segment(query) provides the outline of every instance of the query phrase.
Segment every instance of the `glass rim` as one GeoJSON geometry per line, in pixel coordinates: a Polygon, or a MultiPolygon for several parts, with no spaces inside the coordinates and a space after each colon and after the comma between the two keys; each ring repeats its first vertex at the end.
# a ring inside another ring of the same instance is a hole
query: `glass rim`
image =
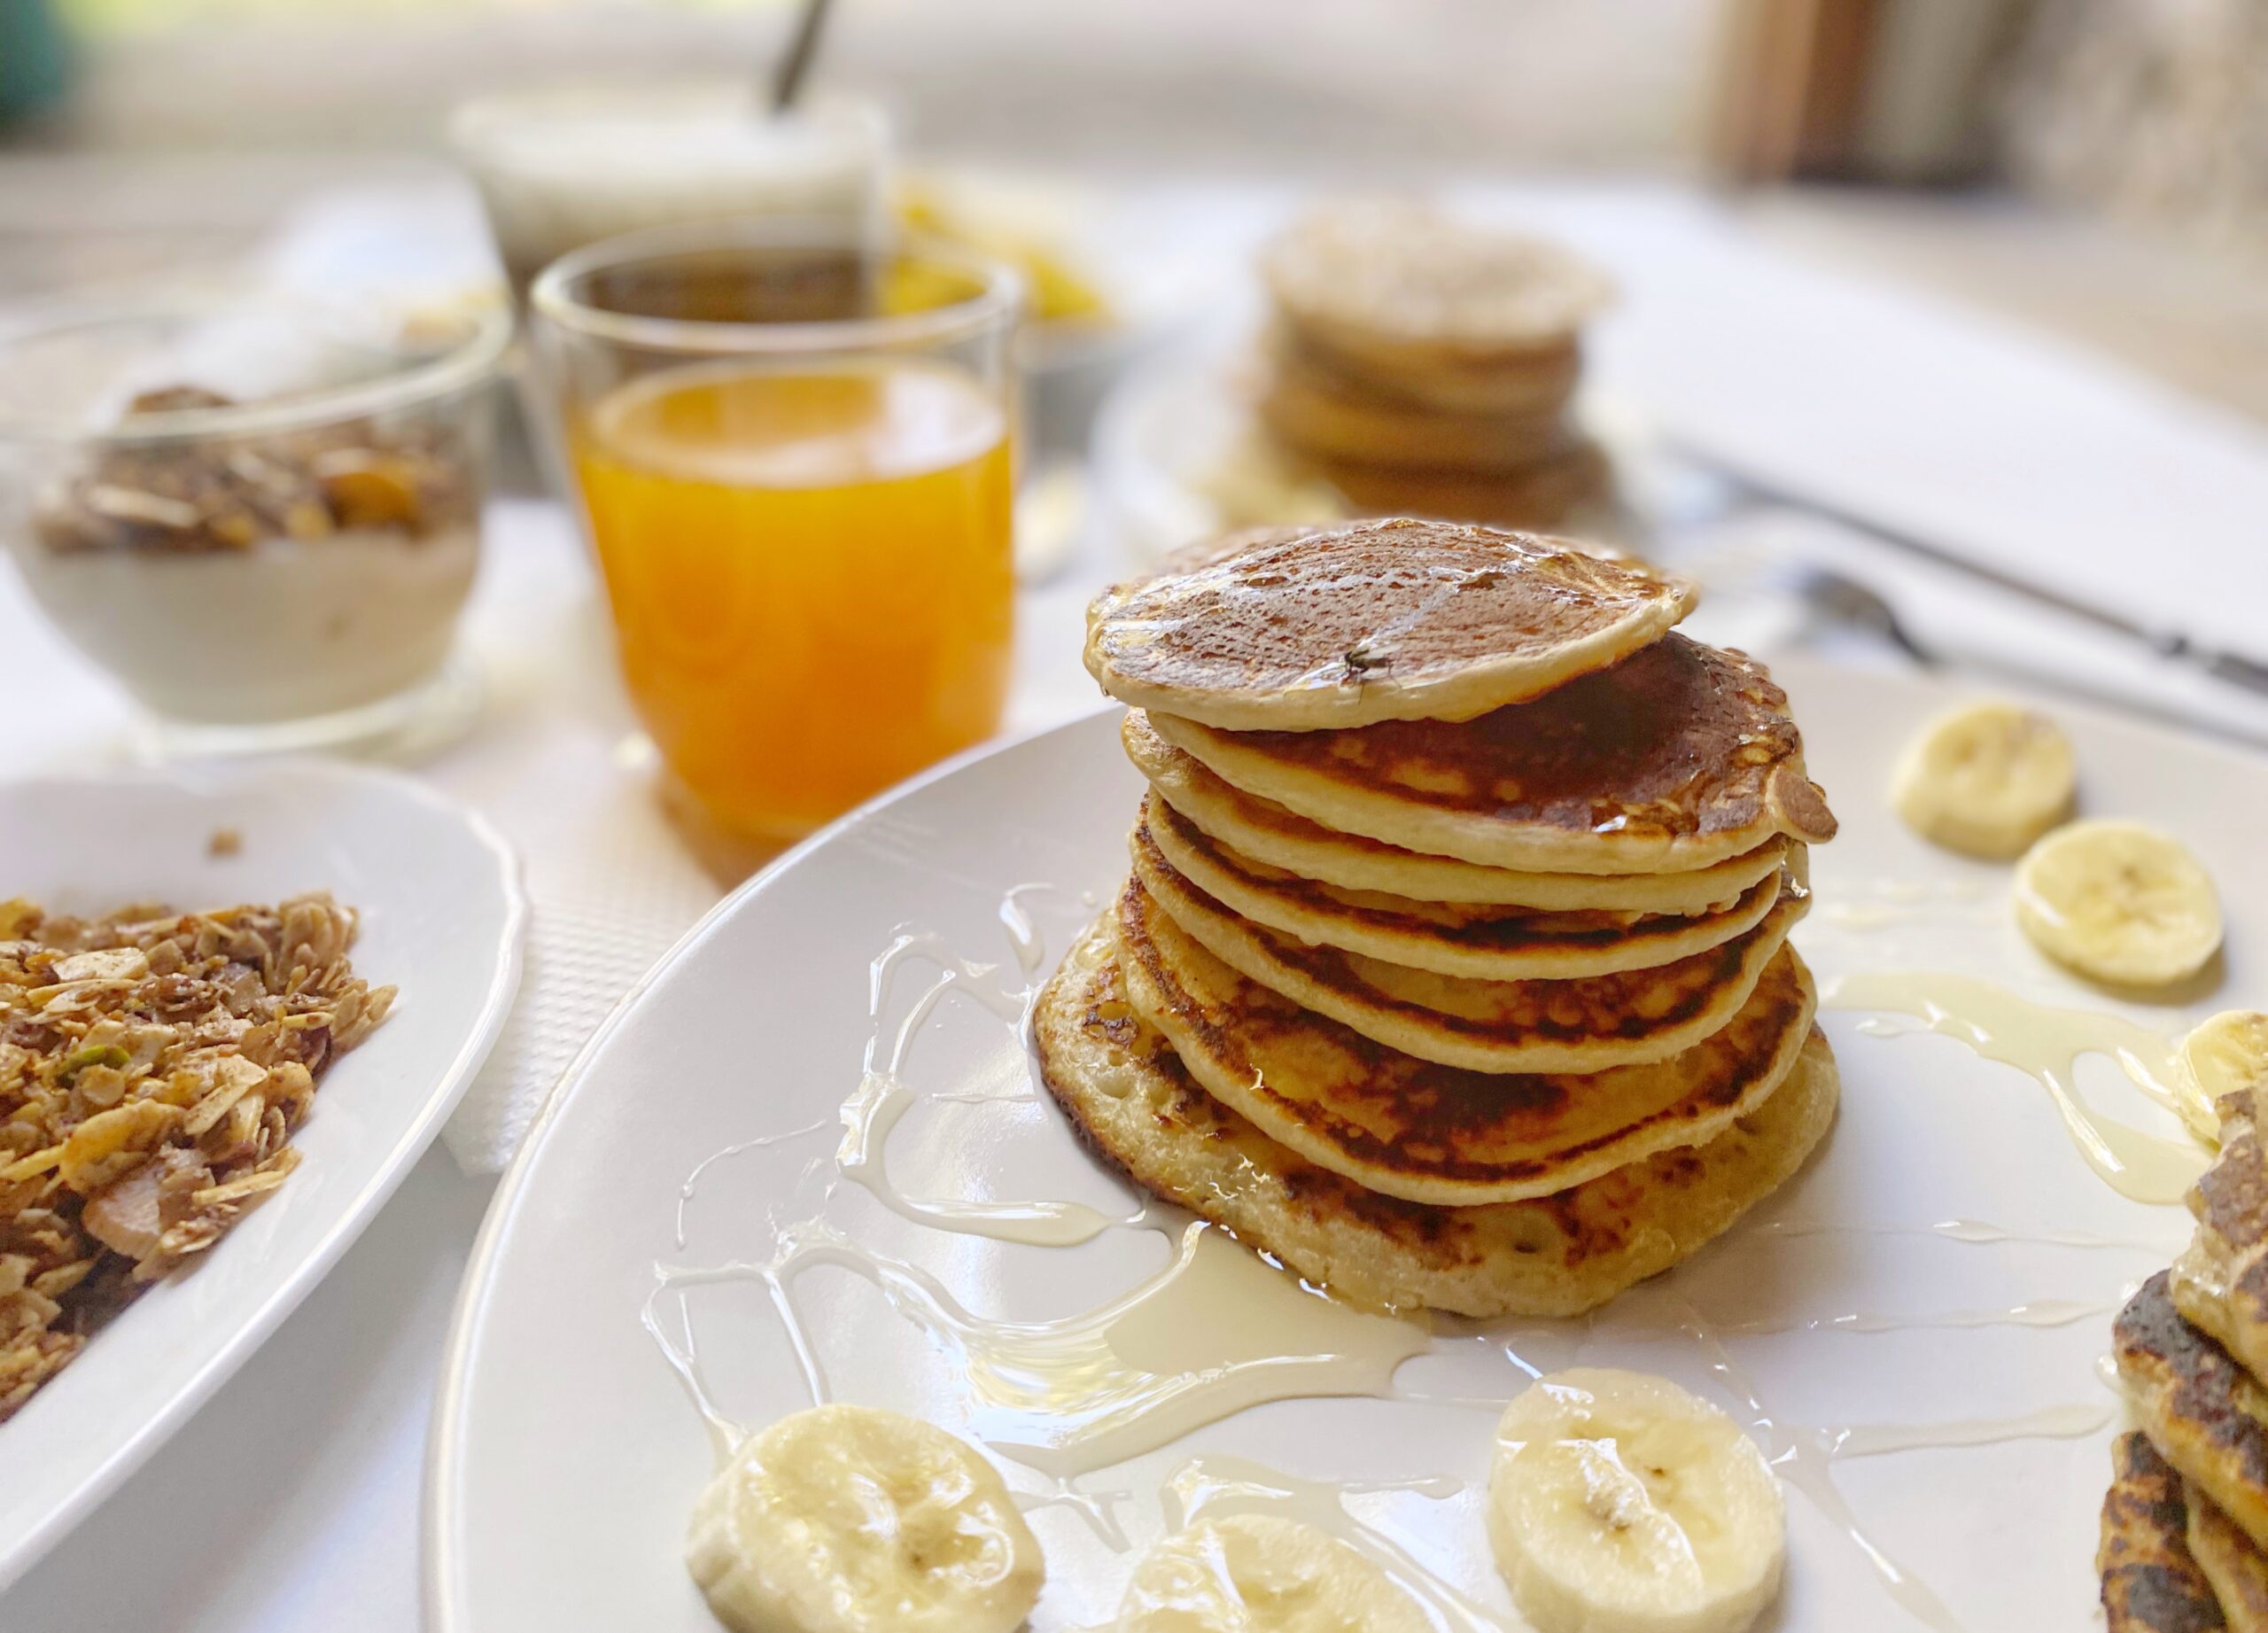
{"type": "MultiPolygon", "coordinates": [[[[111,425],[89,425],[59,415],[0,411],[0,439],[133,446],[274,434],[359,419],[447,397],[493,376],[510,341],[515,324],[509,308],[500,305],[463,310],[466,332],[453,344],[370,378],[269,400],[136,414],[111,425]]],[[[185,287],[98,297],[66,297],[24,303],[0,321],[0,362],[11,347],[52,335],[139,321],[191,319],[244,304],[242,298],[217,290],[185,287]]],[[[316,314],[336,308],[322,301],[282,297],[269,307],[316,314]]]]}
{"type": "Polygon", "coordinates": [[[562,255],[542,269],[530,286],[529,308],[546,323],[573,335],[625,346],[693,356],[797,354],[901,349],[949,344],[1016,321],[1024,306],[1025,279],[1009,263],[921,235],[894,234],[881,240],[882,250],[962,272],[973,279],[976,290],[966,299],[918,312],[877,316],[772,323],[650,316],[613,312],[579,299],[571,286],[594,272],[711,250],[839,247],[857,243],[857,235],[840,222],[806,219],[743,218],[649,228],[602,239],[562,255]]]}

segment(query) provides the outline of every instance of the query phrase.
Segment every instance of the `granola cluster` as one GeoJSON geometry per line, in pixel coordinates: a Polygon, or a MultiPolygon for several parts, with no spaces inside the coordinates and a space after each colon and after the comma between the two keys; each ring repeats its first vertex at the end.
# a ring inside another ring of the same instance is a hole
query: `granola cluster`
{"type": "MultiPolygon", "coordinates": [[[[54,553],[125,548],[177,553],[247,550],[271,538],[312,544],[348,530],[392,532],[414,540],[473,518],[477,507],[473,473],[465,456],[429,429],[406,428],[381,436],[370,423],[318,427],[260,439],[216,439],[111,447],[37,507],[33,528],[40,542],[54,553]]],[[[228,398],[197,387],[173,387],[136,397],[124,424],[139,415],[231,406],[228,398]]]]}
{"type": "Polygon", "coordinates": [[[307,1115],[326,1061],[356,1045],[384,1020],[396,992],[356,977],[346,956],[357,929],[354,913],[322,893],[197,914],[138,906],[96,921],[48,914],[24,900],[0,902],[0,1422],[72,1359],[93,1332],[142,1289],[207,1248],[298,1163],[289,1136],[307,1115]]]}

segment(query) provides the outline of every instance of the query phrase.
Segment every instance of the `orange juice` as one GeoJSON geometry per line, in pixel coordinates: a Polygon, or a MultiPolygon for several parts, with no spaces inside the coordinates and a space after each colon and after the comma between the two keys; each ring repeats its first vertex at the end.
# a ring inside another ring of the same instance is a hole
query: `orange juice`
{"type": "Polygon", "coordinates": [[[579,483],[613,606],[625,680],[666,762],[722,823],[753,837],[794,837],[997,727],[1007,685],[1012,645],[1011,460],[1000,403],[966,373],[936,362],[896,360],[810,370],[714,363],[641,377],[601,400],[584,416],[572,440],[579,483]]]}

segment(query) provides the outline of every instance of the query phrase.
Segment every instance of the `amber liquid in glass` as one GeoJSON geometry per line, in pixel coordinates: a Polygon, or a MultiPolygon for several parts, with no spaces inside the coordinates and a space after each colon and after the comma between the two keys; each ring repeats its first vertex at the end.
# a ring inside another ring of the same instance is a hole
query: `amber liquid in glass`
{"type": "Polygon", "coordinates": [[[996,730],[1008,683],[1013,630],[1011,460],[1006,418],[996,399],[964,373],[934,362],[897,361],[801,373],[713,364],[640,377],[600,400],[576,429],[573,460],[610,598],[629,690],[667,764],[721,824],[748,837],[779,840],[804,834],[887,786],[996,730]]]}

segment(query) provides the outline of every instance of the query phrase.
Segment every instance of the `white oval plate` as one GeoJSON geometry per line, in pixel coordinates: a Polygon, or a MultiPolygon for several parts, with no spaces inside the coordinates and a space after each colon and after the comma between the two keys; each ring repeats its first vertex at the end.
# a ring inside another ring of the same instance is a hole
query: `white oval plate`
{"type": "Polygon", "coordinates": [[[353,963],[374,984],[397,984],[401,994],[388,1021],[324,1074],[314,1110],[294,1138],[304,1159],[287,1183],[215,1246],[196,1269],[146,1292],[0,1430],[0,1589],[13,1580],[131,1473],[258,1347],[353,1242],[432,1139],[493,1046],[517,989],[527,907],[512,850],[483,820],[402,776],[346,766],[284,764],[0,783],[0,895],[23,896],[57,911],[99,914],[138,900],[201,909],[327,888],[362,915],[353,963]],[[235,855],[213,855],[211,836],[228,828],[240,837],[235,855]]]}
{"type": "MultiPolygon", "coordinates": [[[[641,1320],[660,1264],[703,1267],[765,1254],[773,1227],[817,1205],[860,1240],[918,1264],[971,1310],[1017,1320],[1088,1310],[1165,1257],[1156,1233],[1115,1228],[1078,1248],[1018,1247],[908,1223],[849,1184],[819,1201],[869,1037],[868,963],[908,926],[999,969],[977,984],[1021,984],[1002,901],[1013,886],[1046,941],[1044,967],[1121,877],[1138,787],[1107,713],[950,768],[846,820],[736,894],[689,936],[610,1020],[563,1083],[490,1211],[459,1308],[429,1458],[426,1588],[436,1633],[714,1633],[680,1558],[689,1507],[712,1467],[705,1425],[641,1320]]],[[[1402,1399],[1300,1399],[1249,1409],[1083,1481],[1138,1550],[1161,1531],[1160,1485],[1192,1453],[1247,1458],[1309,1480],[1371,1482],[1347,1507],[1495,1618],[1511,1614],[1490,1564],[1480,1508],[1495,1408],[1536,1367],[1619,1364],[1669,1374],[1738,1414],[1776,1456],[1790,1487],[1789,1586],[1767,1629],[1903,1628],[1924,1592],[1947,1607],[1938,1628],[2085,1627],[2097,1595],[2090,1564],[2117,1403],[2095,1370],[2123,1288],[2163,1265],[2188,1234],[2183,1210],[2128,1201],[2083,1163],[2041,1085],[1910,1025],[1835,1009],[1824,1015],[1846,1084],[1839,1127],[1807,1171],[1709,1250],[1584,1322],[1445,1326],[1394,1380],[1402,1399]],[[1892,1591],[1849,1528],[1919,1582],[1892,1591]]],[[[1790,661],[1779,666],[1844,831],[1813,863],[1820,905],[1798,934],[1821,978],[1898,967],[1962,970],[2045,1002],[2117,1010],[2172,1028],[2212,1008],[2266,999],[2256,914],[2268,890],[2257,813],[2268,807],[2268,762],[2068,709],[2090,813],[2151,820],[2182,834],[2219,880],[2233,921],[2219,985],[2172,1013],[2119,1006],[2046,964],[2008,921],[2007,870],[1935,851],[1898,825],[1884,797],[1891,758],[1948,691],[1907,679],[1790,661]]],[[[1068,1199],[1123,1214],[1129,1194],[1076,1146],[1051,1101],[917,1105],[889,1149],[898,1185],[925,1196],[1068,1199]]],[[[972,1426],[965,1379],[858,1277],[821,1268],[795,1284],[835,1395],[972,1426]]],[[[804,1374],[760,1289],[728,1284],[697,1293],[702,1369],[724,1414],[756,1425],[809,1404],[804,1374]]],[[[905,1073],[916,1090],[1014,1093],[1028,1069],[1013,1029],[973,1003],[941,1002],[918,1039],[905,1073]]],[[[1107,1621],[1130,1565],[1060,1497],[1031,1514],[1051,1564],[1037,1633],[1107,1621]]],[[[2079,1093],[2117,1117],[2171,1135],[2175,1124],[2099,1058],[2080,1062],[2079,1093]]],[[[890,1031],[928,972],[899,983],[882,1031],[890,1031]]],[[[1016,1489],[1044,1494],[1045,1481],[1001,1454],[1016,1489]]],[[[658,1328],[681,1343],[679,1305],[656,1304],[658,1328]]]]}

